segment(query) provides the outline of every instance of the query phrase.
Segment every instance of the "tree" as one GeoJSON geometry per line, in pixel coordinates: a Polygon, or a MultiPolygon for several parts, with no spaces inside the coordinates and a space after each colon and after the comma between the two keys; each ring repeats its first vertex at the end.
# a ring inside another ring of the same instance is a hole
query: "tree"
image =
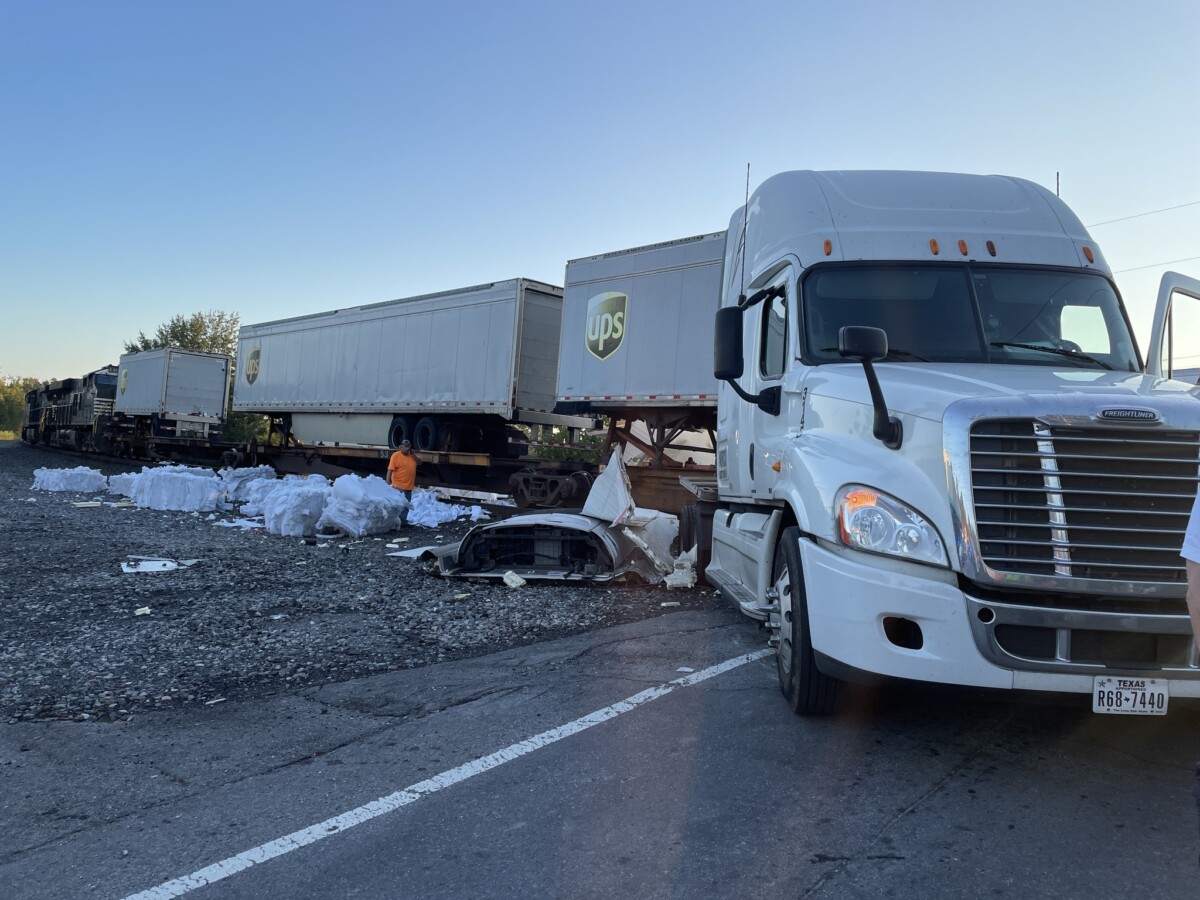
{"type": "Polygon", "coordinates": [[[212,310],[204,313],[199,312],[186,316],[178,314],[159,326],[151,338],[140,330],[136,340],[124,343],[125,352],[129,353],[168,347],[235,355],[240,318],[238,313],[212,310]]]}
{"type": "Polygon", "coordinates": [[[38,386],[39,382],[32,378],[15,378],[7,376],[0,376],[0,432],[7,433],[15,433],[21,430],[24,418],[24,405],[26,392],[38,386]]]}

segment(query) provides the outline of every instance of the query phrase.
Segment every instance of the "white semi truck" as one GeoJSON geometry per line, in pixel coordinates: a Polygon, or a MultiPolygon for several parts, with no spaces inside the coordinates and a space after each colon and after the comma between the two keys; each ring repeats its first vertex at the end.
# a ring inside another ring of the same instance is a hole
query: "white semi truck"
{"type": "Polygon", "coordinates": [[[719,387],[715,491],[699,489],[706,578],[772,634],[781,688],[792,708],[803,715],[833,711],[841,682],[889,677],[935,683],[1090,694],[1095,712],[1160,714],[1171,697],[1200,697],[1200,661],[1186,615],[1182,536],[1200,476],[1200,388],[1170,377],[1186,336],[1171,325],[1194,314],[1200,283],[1171,273],[1164,280],[1147,357],[1142,356],[1107,263],[1081,223],[1058,197],[1033,183],[1010,177],[906,172],[787,172],[768,179],[733,216],[727,234],[714,355],[719,387]]]}

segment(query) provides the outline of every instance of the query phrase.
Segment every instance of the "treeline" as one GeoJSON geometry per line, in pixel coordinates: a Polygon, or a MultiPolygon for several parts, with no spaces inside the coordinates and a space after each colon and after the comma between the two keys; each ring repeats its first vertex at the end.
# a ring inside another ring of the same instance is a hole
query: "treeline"
{"type": "Polygon", "coordinates": [[[23,422],[25,393],[31,389],[38,386],[40,382],[33,378],[19,378],[8,376],[0,376],[0,433],[11,432],[19,434],[23,422]]]}

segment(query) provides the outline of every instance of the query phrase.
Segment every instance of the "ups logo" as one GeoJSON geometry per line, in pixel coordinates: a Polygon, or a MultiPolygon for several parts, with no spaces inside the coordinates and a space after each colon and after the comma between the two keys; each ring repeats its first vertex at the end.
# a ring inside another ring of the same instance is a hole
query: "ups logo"
{"type": "Polygon", "coordinates": [[[250,351],[244,369],[247,383],[252,385],[256,380],[260,371],[261,359],[261,345],[255,344],[250,351]]]}
{"type": "Polygon", "coordinates": [[[128,369],[122,369],[120,375],[120,383],[119,392],[123,395],[126,391],[128,379],[128,369]]]}
{"type": "Polygon", "coordinates": [[[619,349],[623,341],[627,317],[628,296],[620,292],[605,292],[595,296],[588,301],[586,328],[586,346],[589,352],[598,359],[603,360],[607,358],[619,349]]]}

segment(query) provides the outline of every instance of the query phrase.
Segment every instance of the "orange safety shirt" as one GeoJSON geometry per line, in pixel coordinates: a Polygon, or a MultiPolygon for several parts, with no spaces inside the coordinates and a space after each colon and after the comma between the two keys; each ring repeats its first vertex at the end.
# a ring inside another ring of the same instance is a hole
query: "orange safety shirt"
{"type": "Polygon", "coordinates": [[[403,490],[412,490],[415,486],[415,478],[417,466],[417,460],[414,455],[396,451],[390,458],[387,475],[389,484],[395,488],[403,490]]]}

